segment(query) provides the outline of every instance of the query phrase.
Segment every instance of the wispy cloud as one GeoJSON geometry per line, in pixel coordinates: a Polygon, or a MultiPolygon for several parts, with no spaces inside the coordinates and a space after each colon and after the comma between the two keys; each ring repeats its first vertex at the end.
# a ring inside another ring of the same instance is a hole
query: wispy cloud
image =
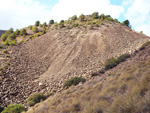
{"type": "Polygon", "coordinates": [[[41,5],[39,2],[31,0],[1,0],[0,3],[0,16],[1,14],[0,23],[0,29],[9,29],[11,27],[16,28],[20,28],[25,27],[31,24],[34,24],[36,20],[40,20],[44,22],[44,21],[48,20],[50,13],[49,7],[48,7],[45,5],[41,5]]]}
{"type": "Polygon", "coordinates": [[[149,32],[150,26],[150,4],[149,0],[132,0],[132,3],[130,3],[130,7],[127,8],[127,12],[123,15],[128,19],[129,19],[131,24],[135,30],[142,31],[146,34],[150,36],[150,30],[149,32]]]}

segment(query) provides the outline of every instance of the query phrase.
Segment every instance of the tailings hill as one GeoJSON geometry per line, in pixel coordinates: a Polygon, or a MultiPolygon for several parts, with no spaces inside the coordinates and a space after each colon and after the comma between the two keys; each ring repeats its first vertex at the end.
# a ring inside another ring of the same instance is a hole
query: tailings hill
{"type": "Polygon", "coordinates": [[[10,66],[3,71],[4,79],[0,82],[1,86],[0,96],[3,104],[7,104],[7,105],[13,101],[19,103],[24,103],[27,97],[34,92],[42,92],[59,91],[61,88],[64,81],[73,76],[83,76],[87,79],[92,72],[97,71],[101,69],[105,60],[112,57],[116,57],[124,53],[130,53],[137,49],[145,42],[150,39],[149,37],[134,31],[129,28],[118,23],[104,23],[106,24],[99,27],[95,27],[91,30],[85,28],[61,29],[48,31],[47,33],[43,35],[25,43],[9,48],[10,56],[9,62],[10,66]],[[38,85],[40,81],[40,86],[38,85]]]}

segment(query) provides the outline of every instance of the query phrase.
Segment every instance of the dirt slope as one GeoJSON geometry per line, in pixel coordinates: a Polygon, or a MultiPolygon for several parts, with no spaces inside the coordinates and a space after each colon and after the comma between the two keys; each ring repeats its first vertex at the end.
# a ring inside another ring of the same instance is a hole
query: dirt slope
{"type": "Polygon", "coordinates": [[[83,29],[63,29],[50,31],[43,35],[31,41],[26,42],[25,44],[21,44],[14,47],[9,48],[10,54],[10,66],[3,71],[3,75],[0,88],[0,92],[1,101],[3,105],[7,105],[13,102],[18,103],[25,103],[25,99],[33,92],[46,92],[55,91],[59,92],[64,81],[73,76],[84,76],[88,78],[91,72],[99,70],[102,66],[103,62],[107,59],[111,57],[119,56],[121,54],[125,53],[129,53],[133,51],[146,41],[149,40],[149,37],[139,33],[133,31],[129,28],[118,23],[105,23],[105,25],[101,25],[98,29],[96,26],[93,30],[83,29]],[[41,81],[40,86],[38,85],[41,81]]]}
{"type": "Polygon", "coordinates": [[[139,51],[132,54],[130,58],[126,61],[121,63],[116,67],[111,70],[108,71],[104,74],[100,76],[94,77],[83,84],[80,84],[76,86],[72,86],[72,87],[58,94],[48,98],[47,100],[36,105],[30,109],[27,113],[82,113],[149,113],[150,111],[150,104],[149,106],[150,98],[150,75],[149,77],[150,70],[149,72],[150,64],[150,46],[148,46],[145,50],[139,51]]]}

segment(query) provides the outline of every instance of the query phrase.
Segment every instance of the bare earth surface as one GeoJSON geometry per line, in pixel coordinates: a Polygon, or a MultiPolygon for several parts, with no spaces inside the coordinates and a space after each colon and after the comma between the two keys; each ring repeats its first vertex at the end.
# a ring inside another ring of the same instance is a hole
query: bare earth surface
{"type": "Polygon", "coordinates": [[[56,30],[50,31],[43,35],[25,43],[25,44],[18,45],[14,47],[9,48],[10,54],[10,60],[9,58],[10,66],[3,71],[3,78],[0,82],[0,100],[4,107],[5,106],[11,103],[25,103],[25,99],[31,94],[35,92],[47,92],[54,91],[58,92],[62,89],[61,87],[64,81],[73,76],[83,76],[87,79],[92,72],[93,72],[101,69],[105,60],[112,57],[116,57],[124,53],[130,53],[134,51],[140,47],[143,43],[150,39],[149,37],[139,33],[133,31],[129,28],[116,23],[116,24],[106,24],[98,28],[94,28],[93,30],[83,29],[73,29],[65,30],[67,29],[56,30]]]}

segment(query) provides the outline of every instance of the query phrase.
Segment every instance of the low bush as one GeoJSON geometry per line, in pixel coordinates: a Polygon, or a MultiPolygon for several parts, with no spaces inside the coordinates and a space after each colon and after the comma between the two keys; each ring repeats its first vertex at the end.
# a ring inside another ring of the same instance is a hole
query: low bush
{"type": "Polygon", "coordinates": [[[20,42],[20,43],[24,43],[24,42],[23,38],[20,42]]]}
{"type": "Polygon", "coordinates": [[[80,83],[81,81],[82,83],[86,81],[85,78],[79,77],[72,77],[72,78],[68,80],[64,83],[63,87],[67,87],[67,88],[73,85],[76,85],[80,83]]]}
{"type": "Polygon", "coordinates": [[[61,28],[65,27],[64,24],[65,23],[60,23],[59,26],[59,28],[61,28]]]}
{"type": "Polygon", "coordinates": [[[9,45],[9,41],[7,39],[6,41],[1,43],[4,45],[10,46],[9,45]]]}
{"type": "Polygon", "coordinates": [[[20,30],[17,29],[15,32],[17,36],[20,34],[20,30]]]}
{"type": "Polygon", "coordinates": [[[38,28],[35,26],[33,26],[32,29],[33,32],[36,33],[38,32],[38,28]]]}
{"type": "Polygon", "coordinates": [[[27,100],[27,105],[30,106],[34,106],[35,104],[40,102],[46,99],[47,98],[44,94],[38,93],[31,95],[27,100]]]}
{"type": "Polygon", "coordinates": [[[1,37],[2,42],[5,42],[7,39],[7,35],[6,34],[2,34],[1,37]]]}
{"type": "Polygon", "coordinates": [[[40,21],[39,20],[35,22],[35,26],[39,26],[40,25],[40,21]]]}
{"type": "Polygon", "coordinates": [[[117,59],[113,58],[108,59],[105,63],[105,70],[107,70],[111,69],[116,66],[120,63],[126,60],[126,59],[130,57],[130,55],[128,54],[124,54],[120,56],[119,56],[117,59]]]}
{"type": "Polygon", "coordinates": [[[10,42],[11,47],[12,46],[15,46],[17,44],[17,40],[14,40],[10,42]]]}
{"type": "Polygon", "coordinates": [[[90,30],[94,29],[93,28],[93,22],[89,27],[90,30]]]}
{"type": "Polygon", "coordinates": [[[16,38],[16,33],[14,32],[7,37],[11,40],[15,40],[16,38]]]}
{"type": "Polygon", "coordinates": [[[30,24],[29,29],[32,30],[32,25],[31,26],[30,24]]]}
{"type": "Polygon", "coordinates": [[[150,45],[150,41],[146,41],[144,44],[143,43],[139,49],[140,50],[146,49],[144,48],[149,45],[150,45]]]}
{"type": "Polygon", "coordinates": [[[23,105],[19,104],[14,104],[13,106],[12,104],[10,105],[4,109],[1,113],[21,113],[21,112],[25,111],[25,107],[23,105]]]}
{"type": "Polygon", "coordinates": [[[25,35],[26,37],[27,33],[27,32],[25,28],[23,28],[22,30],[21,28],[20,34],[21,36],[25,35]]]}

